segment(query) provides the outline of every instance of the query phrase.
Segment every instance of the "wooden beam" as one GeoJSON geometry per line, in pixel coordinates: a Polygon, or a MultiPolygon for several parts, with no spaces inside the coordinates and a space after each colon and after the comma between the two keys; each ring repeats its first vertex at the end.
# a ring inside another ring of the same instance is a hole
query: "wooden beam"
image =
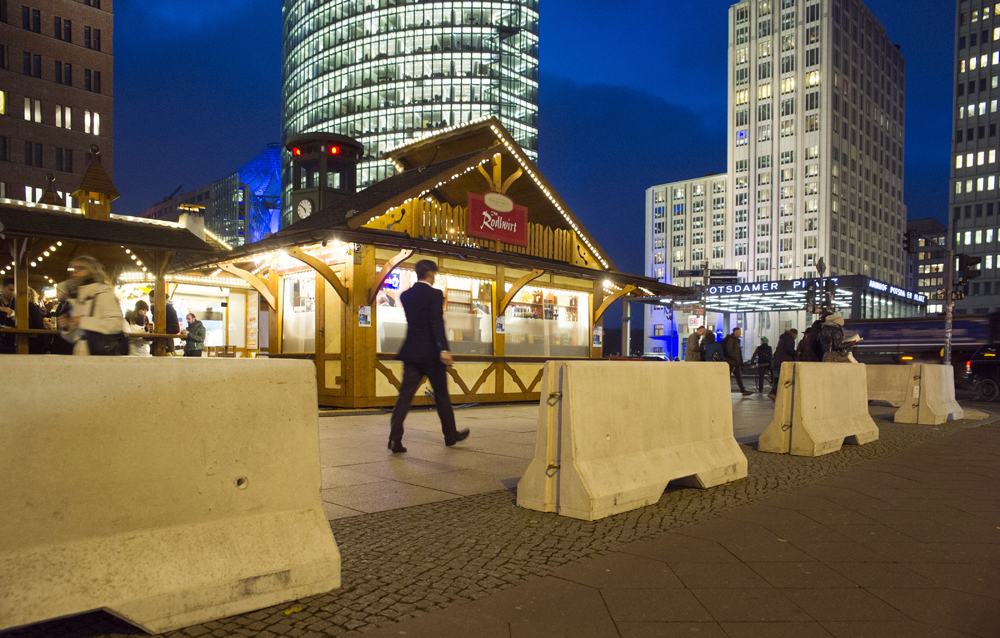
{"type": "MultiPolygon", "coordinates": [[[[517,280],[506,293],[501,302],[497,311],[497,316],[503,315],[508,305],[519,291],[527,284],[545,274],[545,271],[541,269],[533,269],[531,272],[517,280]]],[[[498,281],[498,286],[504,286],[506,282],[498,281]]]]}
{"type": "Polygon", "coordinates": [[[603,302],[598,309],[594,312],[593,322],[594,326],[600,320],[603,314],[613,302],[630,293],[637,289],[636,286],[629,284],[605,298],[603,302]]]}
{"type": "MultiPolygon", "coordinates": [[[[149,263],[148,269],[152,272],[155,278],[155,285],[153,302],[156,310],[154,314],[154,332],[158,334],[166,333],[167,284],[165,279],[166,271],[170,264],[173,256],[173,252],[154,252],[152,256],[153,261],[149,263]]],[[[168,354],[165,340],[154,340],[152,344],[153,356],[164,356],[168,354]]]]}
{"type": "Polygon", "coordinates": [[[402,250],[396,255],[387,261],[379,271],[376,277],[376,283],[369,292],[368,299],[368,304],[373,305],[380,290],[385,280],[398,265],[413,255],[416,251],[407,248],[402,250]]]}
{"type": "Polygon", "coordinates": [[[247,271],[239,268],[232,264],[220,264],[219,268],[248,282],[268,303],[271,308],[277,310],[275,295],[269,289],[266,283],[258,277],[247,271]]]}
{"type": "Polygon", "coordinates": [[[308,265],[326,279],[335,290],[345,304],[350,305],[350,292],[342,282],[337,275],[327,264],[315,257],[306,253],[297,247],[293,247],[287,252],[290,256],[308,265]]]}

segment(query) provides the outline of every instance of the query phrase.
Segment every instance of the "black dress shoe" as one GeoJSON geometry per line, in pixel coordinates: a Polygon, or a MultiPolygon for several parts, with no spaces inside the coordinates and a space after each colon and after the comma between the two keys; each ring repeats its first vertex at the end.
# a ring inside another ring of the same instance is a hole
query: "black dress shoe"
{"type": "Polygon", "coordinates": [[[405,453],[407,450],[401,443],[400,441],[393,441],[391,439],[388,443],[388,449],[393,453],[405,453]]]}
{"type": "Polygon", "coordinates": [[[455,438],[450,440],[446,439],[446,446],[452,446],[468,438],[470,431],[469,429],[464,429],[456,432],[455,438]]]}

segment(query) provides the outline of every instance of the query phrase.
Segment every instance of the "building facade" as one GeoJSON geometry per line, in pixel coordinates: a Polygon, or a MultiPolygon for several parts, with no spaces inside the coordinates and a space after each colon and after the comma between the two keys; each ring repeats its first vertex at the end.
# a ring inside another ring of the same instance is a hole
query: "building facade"
{"type": "Polygon", "coordinates": [[[964,299],[956,301],[955,310],[957,314],[990,312],[1000,307],[1000,248],[1000,198],[997,181],[997,93],[991,93],[999,88],[1000,42],[1000,3],[961,0],[956,3],[954,118],[955,123],[951,161],[950,224],[956,253],[965,253],[982,258],[980,266],[982,275],[971,283],[964,299]]]}
{"type": "Polygon", "coordinates": [[[37,203],[49,185],[47,174],[54,176],[54,187],[67,206],[78,206],[69,194],[78,186],[91,154],[91,145],[99,146],[103,168],[113,176],[113,0],[27,0],[22,4],[1,0],[0,5],[0,196],[37,203]]]}
{"type": "Polygon", "coordinates": [[[907,232],[911,243],[907,257],[906,289],[919,292],[928,298],[927,314],[938,314],[943,312],[943,298],[938,298],[938,292],[944,290],[946,277],[945,266],[947,261],[948,229],[946,225],[932,218],[907,221],[907,232]]]}
{"type": "MultiPolygon", "coordinates": [[[[325,132],[353,137],[364,145],[366,151],[358,168],[358,189],[363,189],[397,172],[382,156],[382,152],[431,132],[490,116],[497,116],[533,161],[537,159],[538,102],[538,0],[464,1],[426,3],[416,0],[284,0],[283,139],[304,133],[325,132]]],[[[283,214],[285,224],[294,221],[289,204],[283,214]]],[[[291,190],[290,179],[285,180],[286,192],[291,190]]]]}
{"type": "Polygon", "coordinates": [[[859,274],[902,286],[904,266],[901,238],[905,223],[903,188],[905,62],[899,50],[888,38],[884,28],[863,3],[856,0],[745,0],[730,7],[728,171],[733,182],[733,232],[746,229],[747,281],[792,279],[816,276],[819,259],[823,258],[829,275],[859,274]]]}
{"type": "Polygon", "coordinates": [[[231,246],[239,246],[263,239],[266,235],[275,233],[280,229],[281,191],[281,148],[279,144],[270,144],[263,152],[236,171],[218,180],[167,199],[141,212],[137,216],[174,222],[178,221],[184,207],[198,207],[203,214],[206,228],[231,246]]]}
{"type": "MultiPolygon", "coordinates": [[[[729,8],[729,28],[727,172],[721,175],[654,186],[647,190],[647,274],[655,276],[661,268],[666,281],[683,287],[702,283],[697,279],[676,278],[677,273],[709,262],[713,268],[737,269],[739,283],[802,280],[817,277],[821,259],[827,276],[861,275],[899,288],[905,284],[906,260],[901,243],[907,212],[903,202],[905,107],[905,66],[903,56],[865,5],[855,0],[742,0],[729,8]],[[655,217],[661,207],[664,220],[655,217]]],[[[647,309],[647,334],[651,334],[671,310],[647,309]]],[[[681,312],[674,323],[683,332],[688,327],[681,312]]]]}

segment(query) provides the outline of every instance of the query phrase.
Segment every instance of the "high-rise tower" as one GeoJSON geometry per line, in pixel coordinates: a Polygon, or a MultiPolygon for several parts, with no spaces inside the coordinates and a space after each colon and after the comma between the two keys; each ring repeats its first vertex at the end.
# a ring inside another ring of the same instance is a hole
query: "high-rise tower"
{"type": "Polygon", "coordinates": [[[982,275],[970,284],[965,298],[956,302],[955,311],[960,314],[990,312],[1000,307],[1000,282],[996,281],[1000,264],[1000,205],[997,180],[997,120],[998,104],[997,95],[1000,57],[1000,3],[960,0],[956,2],[954,124],[951,166],[952,175],[950,193],[951,212],[949,225],[956,253],[965,253],[981,258],[980,269],[982,275]]]}
{"type": "Polygon", "coordinates": [[[731,227],[736,237],[734,251],[747,255],[747,282],[816,276],[818,259],[824,258],[828,274],[860,274],[902,286],[904,262],[901,239],[906,220],[903,202],[903,172],[905,63],[902,55],[867,7],[858,0],[744,0],[730,7],[728,171],[731,183],[732,213],[731,227]]]}
{"type": "MultiPolygon", "coordinates": [[[[324,132],[350,136],[366,147],[358,169],[358,189],[364,188],[394,173],[393,166],[380,156],[386,150],[426,133],[491,115],[497,116],[534,161],[537,155],[538,79],[538,0],[464,1],[426,3],[418,0],[284,0],[283,138],[307,133],[324,132]]],[[[284,225],[293,221],[288,194],[290,183],[285,179],[284,225]]]]}

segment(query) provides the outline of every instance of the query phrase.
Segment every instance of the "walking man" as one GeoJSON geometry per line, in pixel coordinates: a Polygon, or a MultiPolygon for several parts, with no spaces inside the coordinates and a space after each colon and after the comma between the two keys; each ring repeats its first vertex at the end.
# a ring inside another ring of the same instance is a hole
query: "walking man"
{"type": "Polygon", "coordinates": [[[744,386],[742,378],[741,369],[743,364],[741,347],[740,342],[741,328],[737,327],[732,333],[723,339],[723,352],[726,362],[730,365],[731,374],[735,376],[738,386],[744,397],[750,396],[752,392],[747,391],[744,386]]]}
{"type": "Polygon", "coordinates": [[[758,393],[763,393],[767,370],[771,369],[772,357],[772,349],[768,342],[767,337],[761,337],[761,344],[754,352],[750,360],[751,366],[756,365],[758,372],[758,393]]]}
{"type": "Polygon", "coordinates": [[[687,340],[687,344],[684,356],[684,361],[703,361],[702,355],[703,351],[701,341],[705,331],[704,326],[699,326],[694,333],[689,336],[687,340]]]}
{"type": "Polygon", "coordinates": [[[433,287],[438,267],[434,261],[420,260],[415,266],[418,282],[411,288],[400,295],[407,322],[407,333],[396,359],[404,362],[404,373],[396,403],[392,414],[388,448],[392,453],[406,453],[406,448],[402,446],[403,424],[415,393],[425,375],[431,384],[446,446],[450,446],[469,437],[469,429],[457,430],[447,384],[447,367],[453,362],[446,337],[443,319],[443,293],[433,287]]]}
{"type": "Polygon", "coordinates": [[[776,400],[776,394],[780,377],[781,370],[783,363],[787,361],[792,362],[796,360],[795,340],[796,340],[798,333],[796,329],[789,329],[780,336],[774,357],[774,361],[775,369],[773,375],[772,386],[768,397],[772,400],[776,400]]]}

